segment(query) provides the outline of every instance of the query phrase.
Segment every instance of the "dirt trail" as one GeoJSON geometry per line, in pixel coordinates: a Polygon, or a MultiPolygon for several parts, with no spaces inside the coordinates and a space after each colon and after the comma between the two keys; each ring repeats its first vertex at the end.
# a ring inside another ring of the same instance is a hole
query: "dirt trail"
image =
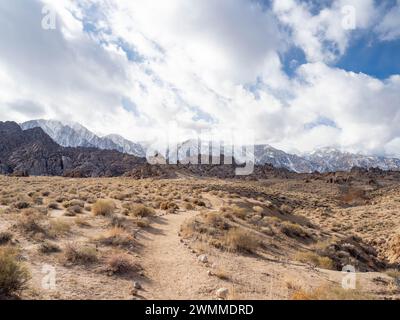
{"type": "Polygon", "coordinates": [[[182,212],[177,214],[170,214],[158,218],[152,229],[139,235],[141,243],[143,244],[142,259],[141,263],[144,269],[148,281],[143,284],[144,289],[141,295],[147,299],[213,299],[213,293],[218,286],[218,282],[207,275],[207,270],[206,266],[197,261],[197,257],[186,247],[180,241],[179,233],[180,227],[184,220],[195,214],[194,212],[182,212]]]}

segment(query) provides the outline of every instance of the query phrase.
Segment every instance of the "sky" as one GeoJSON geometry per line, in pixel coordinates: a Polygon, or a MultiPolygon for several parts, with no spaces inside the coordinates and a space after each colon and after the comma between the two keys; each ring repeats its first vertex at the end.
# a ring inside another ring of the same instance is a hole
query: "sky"
{"type": "Polygon", "coordinates": [[[101,135],[116,133],[134,141],[142,141],[161,137],[173,123],[189,135],[202,130],[222,130],[229,128],[238,132],[252,129],[257,143],[267,143],[288,152],[299,153],[330,145],[351,152],[400,157],[400,0],[206,0],[198,1],[176,0],[12,0],[0,0],[0,120],[24,121],[41,118],[74,121],[101,135]]]}

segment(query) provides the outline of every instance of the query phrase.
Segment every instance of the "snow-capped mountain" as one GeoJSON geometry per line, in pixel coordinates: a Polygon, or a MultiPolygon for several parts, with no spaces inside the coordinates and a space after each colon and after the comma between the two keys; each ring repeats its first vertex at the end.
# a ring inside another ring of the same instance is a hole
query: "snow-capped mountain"
{"type": "Polygon", "coordinates": [[[281,168],[285,168],[292,171],[302,173],[310,173],[314,171],[322,171],[323,167],[319,166],[319,164],[294,154],[290,154],[272,147],[269,145],[255,145],[254,151],[255,163],[260,165],[265,164],[271,164],[275,167],[281,168]]]}
{"type": "Polygon", "coordinates": [[[370,156],[342,151],[332,147],[321,148],[305,154],[301,156],[287,153],[283,151],[274,148],[268,145],[260,145],[255,147],[255,154],[256,164],[264,164],[268,163],[278,167],[282,167],[300,173],[307,173],[316,171],[321,172],[350,171],[353,167],[372,168],[379,168],[385,170],[400,170],[400,159],[394,158],[390,158],[379,156],[370,156]]]}
{"type": "Polygon", "coordinates": [[[330,147],[325,147],[314,151],[305,155],[304,158],[309,161],[315,164],[321,169],[317,170],[322,172],[331,171],[349,171],[352,167],[373,168],[373,167],[380,168],[384,170],[400,170],[400,159],[392,158],[388,158],[380,156],[371,156],[346,152],[330,147]]]}
{"type": "Polygon", "coordinates": [[[67,147],[94,147],[107,150],[114,150],[142,157],[144,156],[144,152],[141,146],[116,135],[101,137],[98,136],[80,124],[72,122],[62,122],[54,120],[34,120],[19,124],[23,130],[39,127],[43,129],[53,140],[62,146],[67,147]]]}
{"type": "MultiPolygon", "coordinates": [[[[374,167],[386,170],[400,170],[400,159],[377,156],[371,156],[346,152],[330,147],[323,148],[301,155],[291,154],[275,148],[269,145],[256,145],[254,148],[254,159],[256,165],[270,164],[278,168],[285,168],[292,171],[300,173],[308,173],[316,171],[323,172],[344,171],[348,171],[355,167],[370,168],[374,167]]],[[[69,147],[95,147],[100,149],[113,150],[142,157],[146,155],[145,146],[128,140],[118,135],[114,134],[103,137],[99,137],[78,123],[68,122],[62,122],[54,120],[34,120],[19,124],[23,130],[39,127],[43,129],[53,140],[62,146],[69,147]]],[[[170,162],[177,158],[180,160],[184,159],[189,160],[189,155],[197,157],[197,154],[205,150],[204,147],[209,145],[209,153],[215,155],[224,151],[224,146],[216,147],[206,141],[199,141],[195,139],[191,139],[177,145],[176,148],[169,150],[167,156],[170,162]],[[194,149],[198,152],[193,154],[194,149]]],[[[240,157],[236,154],[236,158],[240,157]]]]}
{"type": "MultiPolygon", "coordinates": [[[[372,168],[380,168],[384,170],[400,170],[400,159],[349,153],[330,147],[318,149],[312,152],[301,155],[291,154],[275,148],[269,145],[256,145],[254,148],[254,160],[256,165],[270,164],[278,168],[284,168],[299,173],[311,173],[316,171],[321,172],[350,171],[353,167],[372,168]]],[[[223,154],[225,148],[221,145],[219,148],[214,146],[209,141],[199,141],[195,139],[191,139],[177,145],[177,147],[169,150],[167,156],[170,163],[176,161],[177,157],[180,161],[184,159],[192,161],[197,160],[197,156],[209,147],[209,154],[218,155],[218,153],[223,154]]],[[[236,160],[240,155],[236,155],[236,160]]],[[[241,160],[245,160],[244,155],[241,160]]],[[[231,147],[227,149],[232,151],[231,147]]],[[[251,156],[246,159],[252,159],[251,156]]]]}
{"type": "Polygon", "coordinates": [[[124,153],[126,153],[142,157],[145,157],[145,151],[143,147],[139,143],[135,143],[129,140],[128,140],[121,136],[116,134],[111,134],[104,137],[107,138],[122,148],[124,153]]]}

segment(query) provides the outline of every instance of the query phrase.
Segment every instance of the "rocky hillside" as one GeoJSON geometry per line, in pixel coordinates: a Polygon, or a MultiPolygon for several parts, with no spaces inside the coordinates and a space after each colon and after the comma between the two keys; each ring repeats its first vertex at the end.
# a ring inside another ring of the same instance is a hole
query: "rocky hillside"
{"type": "Polygon", "coordinates": [[[0,122],[0,174],[27,175],[59,175],[79,177],[118,176],[134,168],[139,164],[144,163],[144,159],[111,150],[102,150],[94,148],[69,148],[63,147],[55,142],[40,128],[35,128],[24,130],[15,122],[0,122]]]}

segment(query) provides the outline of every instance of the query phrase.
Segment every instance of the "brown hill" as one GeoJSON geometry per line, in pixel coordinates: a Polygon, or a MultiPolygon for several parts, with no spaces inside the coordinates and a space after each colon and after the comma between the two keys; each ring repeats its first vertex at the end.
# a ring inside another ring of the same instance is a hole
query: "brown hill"
{"type": "Polygon", "coordinates": [[[94,148],[68,148],[62,147],[56,143],[40,128],[35,128],[23,131],[16,122],[0,122],[0,174],[23,175],[54,175],[80,177],[119,176],[145,162],[144,159],[110,150],[102,150],[94,148]]]}

